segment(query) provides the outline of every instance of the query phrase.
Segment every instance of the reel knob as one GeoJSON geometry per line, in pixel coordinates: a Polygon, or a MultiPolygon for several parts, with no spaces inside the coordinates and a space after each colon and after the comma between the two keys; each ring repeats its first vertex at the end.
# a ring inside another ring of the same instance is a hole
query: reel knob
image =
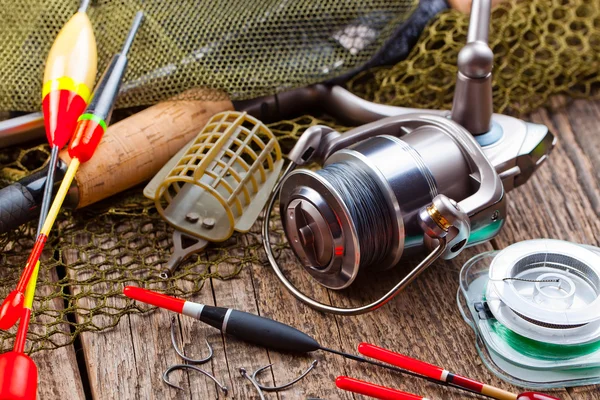
{"type": "Polygon", "coordinates": [[[295,232],[292,237],[292,243],[299,258],[313,266],[313,268],[320,269],[325,269],[332,259],[333,245],[333,239],[330,226],[338,222],[334,220],[327,220],[325,216],[309,201],[300,199],[295,199],[289,204],[285,217],[288,225],[291,232],[295,232]]]}

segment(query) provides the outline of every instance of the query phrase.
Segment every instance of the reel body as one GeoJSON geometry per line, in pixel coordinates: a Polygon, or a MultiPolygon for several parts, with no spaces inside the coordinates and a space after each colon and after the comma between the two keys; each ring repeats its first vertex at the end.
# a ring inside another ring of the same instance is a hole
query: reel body
{"type": "Polygon", "coordinates": [[[340,88],[313,88],[309,94],[324,99],[325,106],[343,120],[371,122],[341,134],[327,127],[313,127],[305,132],[289,155],[291,163],[268,203],[263,229],[263,244],[270,264],[279,279],[296,298],[318,310],[344,315],[354,315],[374,310],[390,300],[438,258],[452,259],[467,246],[490,240],[500,231],[506,217],[505,192],[524,183],[545,160],[555,144],[555,138],[544,126],[493,113],[492,92],[492,75],[493,53],[487,44],[491,2],[487,0],[473,0],[467,42],[459,54],[457,79],[452,111],[406,109],[376,104],[360,99],[340,88]],[[269,225],[270,214],[279,188],[281,192],[279,207],[286,236],[293,250],[307,272],[320,284],[333,289],[342,289],[351,285],[361,271],[392,268],[406,254],[427,249],[431,252],[398,283],[379,299],[365,306],[345,309],[320,303],[300,292],[285,276],[279,267],[270,246],[269,225]],[[306,165],[310,161],[317,161],[323,168],[316,172],[304,169],[293,171],[298,166],[306,165]]]}
{"type": "Polygon", "coordinates": [[[423,112],[384,118],[341,134],[328,127],[316,126],[306,131],[289,154],[291,162],[268,202],[263,229],[263,243],[271,266],[279,279],[296,298],[318,310],[344,315],[354,315],[374,310],[390,300],[438,258],[452,259],[466,247],[492,239],[500,230],[506,217],[505,191],[525,182],[551,151],[556,140],[544,126],[526,123],[511,117],[493,115],[492,121],[499,126],[501,134],[489,144],[481,146],[469,131],[443,114],[423,112]],[[362,307],[344,309],[320,303],[300,292],[285,276],[272,253],[268,228],[270,216],[276,197],[280,191],[279,207],[286,236],[293,250],[307,272],[321,285],[334,289],[342,289],[351,285],[361,271],[392,268],[404,255],[429,249],[429,254],[397,284],[378,300],[362,307]],[[296,168],[315,161],[324,167],[318,171],[296,168]]]}
{"type": "Polygon", "coordinates": [[[476,333],[478,351],[485,365],[500,378],[517,385],[526,387],[547,388],[595,384],[600,382],[600,248],[576,244],[557,240],[539,239],[517,243],[503,250],[484,253],[469,260],[461,271],[458,301],[463,317],[476,333]]]}
{"type": "MultiPolygon", "coordinates": [[[[479,150],[479,159],[470,158],[460,144],[465,139],[475,143],[468,133],[451,121],[436,117],[420,119],[416,116],[393,119],[397,136],[385,135],[375,136],[333,153],[326,158],[323,169],[319,171],[300,169],[293,171],[283,180],[280,199],[280,210],[285,233],[294,251],[309,273],[320,283],[332,289],[344,289],[354,281],[360,269],[387,269],[396,266],[403,254],[423,251],[425,233],[420,224],[419,214],[424,206],[430,204],[440,194],[456,202],[464,200],[474,193],[472,187],[481,185],[471,175],[470,161],[482,163],[482,169],[494,170],[479,150]],[[416,126],[413,130],[408,125],[416,126]]],[[[505,209],[502,186],[497,178],[496,187],[487,196],[494,197],[493,206],[498,228],[504,222],[505,209]]],[[[359,128],[362,132],[377,132],[379,126],[384,126],[392,121],[382,120],[367,129],[359,128]]],[[[490,232],[483,240],[489,239],[495,232],[490,232]]],[[[445,255],[451,258],[457,249],[445,255]]],[[[328,132],[329,137],[336,136],[335,132],[328,132]]]]}

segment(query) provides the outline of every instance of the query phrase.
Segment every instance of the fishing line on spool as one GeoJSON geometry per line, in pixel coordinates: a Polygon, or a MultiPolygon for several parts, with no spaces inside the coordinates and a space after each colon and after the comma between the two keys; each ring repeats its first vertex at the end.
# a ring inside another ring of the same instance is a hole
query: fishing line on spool
{"type": "Polygon", "coordinates": [[[388,206],[379,186],[374,182],[373,178],[358,165],[345,161],[328,165],[316,173],[324,178],[339,194],[351,216],[359,238],[360,254],[360,266],[365,267],[375,264],[383,259],[388,253],[392,245],[392,227],[388,210],[388,206]]]}
{"type": "Polygon", "coordinates": [[[503,250],[482,254],[468,261],[461,271],[461,287],[460,291],[471,314],[471,318],[463,312],[465,319],[473,328],[485,347],[480,353],[485,365],[493,372],[502,378],[517,385],[548,388],[591,384],[600,382],[600,248],[551,239],[538,239],[516,243],[503,250]]]}
{"type": "Polygon", "coordinates": [[[576,345],[563,345],[537,341],[520,335],[511,330],[497,321],[493,321],[491,324],[492,331],[507,344],[514,349],[518,351],[525,356],[541,360],[554,360],[552,361],[567,360],[588,355],[600,350],[600,340],[586,344],[576,345]]]}

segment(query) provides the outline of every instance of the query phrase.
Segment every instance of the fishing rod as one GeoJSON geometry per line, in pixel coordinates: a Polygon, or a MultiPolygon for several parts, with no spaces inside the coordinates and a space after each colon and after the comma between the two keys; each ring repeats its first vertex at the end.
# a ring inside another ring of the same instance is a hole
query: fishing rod
{"type": "Polygon", "coordinates": [[[6,298],[0,307],[0,329],[9,329],[19,320],[25,297],[24,292],[37,267],[38,262],[50,231],[55,221],[79,166],[91,159],[107,128],[128,62],[127,54],[132,44],[143,18],[143,14],[140,10],[136,15],[130,31],[120,52],[115,55],[106,69],[95,90],[90,103],[83,114],[79,118],[74,134],[68,149],[71,162],[38,236],[16,288],[6,298]]]}
{"type": "Polygon", "coordinates": [[[228,334],[244,341],[267,348],[280,351],[298,353],[307,353],[319,350],[340,356],[347,359],[384,368],[389,370],[429,381],[438,385],[446,386],[500,400],[512,399],[525,400],[559,400],[556,398],[539,393],[535,393],[535,397],[527,397],[529,392],[519,395],[515,395],[502,389],[479,391],[475,387],[461,386],[461,382],[445,381],[403,368],[401,368],[322,346],[315,339],[303,332],[293,327],[271,319],[229,308],[218,307],[200,304],[173,297],[138,287],[126,286],[123,291],[124,295],[132,299],[194,318],[218,329],[223,333],[228,334]]]}

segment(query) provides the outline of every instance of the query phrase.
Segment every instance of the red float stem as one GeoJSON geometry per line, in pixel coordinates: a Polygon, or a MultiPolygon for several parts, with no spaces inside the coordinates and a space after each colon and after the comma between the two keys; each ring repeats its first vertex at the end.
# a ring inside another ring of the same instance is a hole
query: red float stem
{"type": "Polygon", "coordinates": [[[39,234],[37,238],[31,253],[27,261],[25,268],[17,285],[16,290],[21,293],[24,293],[27,287],[29,281],[34,271],[36,263],[38,262],[48,237],[44,234],[39,234]]]}
{"type": "Polygon", "coordinates": [[[134,286],[126,286],[123,291],[124,295],[132,299],[136,300],[162,308],[179,313],[182,313],[185,302],[187,301],[173,297],[134,286]]]}
{"type": "Polygon", "coordinates": [[[23,353],[25,349],[27,332],[29,327],[29,323],[32,311],[30,308],[23,308],[23,312],[16,336],[13,348],[13,351],[19,353],[23,353]]]}

